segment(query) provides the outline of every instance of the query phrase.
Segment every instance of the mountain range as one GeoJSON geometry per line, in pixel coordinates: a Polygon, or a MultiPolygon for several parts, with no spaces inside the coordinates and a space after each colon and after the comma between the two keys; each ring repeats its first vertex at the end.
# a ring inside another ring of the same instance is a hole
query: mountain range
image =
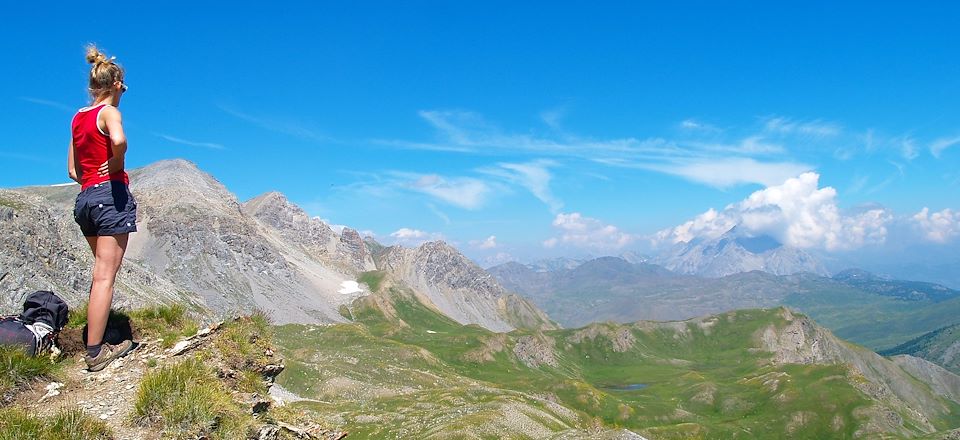
{"type": "MultiPolygon", "coordinates": [[[[131,235],[124,264],[118,277],[116,303],[120,307],[135,307],[159,302],[188,304],[194,312],[218,317],[261,309],[277,323],[322,323],[347,322],[340,309],[370,291],[356,282],[360,274],[378,269],[367,243],[354,229],[346,228],[339,233],[320,220],[312,217],[274,191],[242,203],[220,183],[186,160],[169,160],[131,171],[131,189],[138,203],[138,232],[131,235]]],[[[86,299],[93,258],[71,216],[73,200],[79,191],[78,184],[0,190],[0,291],[5,292],[0,304],[4,311],[14,311],[27,293],[39,289],[54,290],[74,306],[86,299]]],[[[491,276],[450,246],[434,243],[411,249],[379,246],[382,268],[414,286],[425,304],[465,324],[479,324],[501,332],[523,325],[553,327],[548,318],[526,300],[502,289],[491,276]]]]}
{"type": "MultiPolygon", "coordinates": [[[[877,326],[873,310],[898,318],[883,324],[900,338],[919,336],[956,315],[958,292],[928,283],[904,283],[853,270],[831,278],[795,268],[817,268],[815,262],[763,237],[740,237],[735,230],[719,241],[690,244],[678,257],[682,267],[709,272],[710,277],[679,273],[639,256],[607,257],[585,261],[561,260],[534,267],[511,263],[485,271],[445,242],[431,242],[412,248],[385,246],[347,227],[338,231],[272,191],[242,203],[217,180],[186,161],[172,159],[131,171],[131,188],[138,202],[138,232],[132,235],[117,287],[116,306],[129,309],[159,303],[186,305],[192,315],[208,320],[260,310],[278,327],[278,339],[289,369],[277,379],[294,405],[331,425],[347,427],[358,438],[661,438],[874,438],[954,435],[960,421],[960,377],[920,357],[902,353],[887,359],[866,348],[843,341],[813,319],[881,345],[890,341],[868,331],[877,326]],[[751,268],[760,261],[764,269],[781,268],[782,276],[757,270],[720,275],[726,270],[751,268]],[[718,261],[741,256],[740,263],[725,265],[718,261]],[[783,304],[806,311],[811,317],[783,308],[783,304]],[[673,320],[654,323],[641,317],[673,320]]],[[[93,257],[69,214],[79,189],[75,184],[0,191],[0,308],[14,313],[27,293],[39,289],[54,290],[76,308],[86,299],[93,257]]]]}

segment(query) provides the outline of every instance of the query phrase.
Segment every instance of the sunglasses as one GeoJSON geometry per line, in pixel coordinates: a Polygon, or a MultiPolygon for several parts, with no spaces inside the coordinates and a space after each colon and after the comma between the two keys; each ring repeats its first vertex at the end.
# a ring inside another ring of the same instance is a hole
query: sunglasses
{"type": "Polygon", "coordinates": [[[121,85],[121,91],[125,93],[128,89],[128,86],[122,81],[118,81],[121,85]]]}

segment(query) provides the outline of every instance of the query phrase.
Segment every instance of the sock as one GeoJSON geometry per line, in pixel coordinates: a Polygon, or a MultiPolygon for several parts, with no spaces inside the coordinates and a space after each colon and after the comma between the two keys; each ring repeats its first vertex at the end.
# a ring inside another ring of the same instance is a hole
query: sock
{"type": "Polygon", "coordinates": [[[100,351],[101,351],[102,343],[101,344],[93,345],[87,345],[86,347],[87,351],[87,355],[92,358],[93,358],[99,355],[100,351]]]}

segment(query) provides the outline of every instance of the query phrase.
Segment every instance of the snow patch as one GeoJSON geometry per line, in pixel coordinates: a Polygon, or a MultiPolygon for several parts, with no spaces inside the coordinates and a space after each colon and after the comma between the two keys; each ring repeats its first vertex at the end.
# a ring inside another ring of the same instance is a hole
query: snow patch
{"type": "Polygon", "coordinates": [[[341,288],[338,293],[346,295],[360,293],[364,291],[360,287],[358,282],[348,280],[341,283],[341,288]]]}

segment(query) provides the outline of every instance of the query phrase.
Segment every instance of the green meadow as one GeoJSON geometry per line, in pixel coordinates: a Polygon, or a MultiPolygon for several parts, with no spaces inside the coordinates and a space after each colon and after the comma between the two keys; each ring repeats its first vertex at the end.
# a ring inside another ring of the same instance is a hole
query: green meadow
{"type": "MultiPolygon", "coordinates": [[[[665,323],[597,324],[581,329],[536,332],[520,330],[498,335],[473,325],[463,326],[424,306],[407,293],[394,288],[387,301],[362,301],[353,311],[356,323],[317,327],[297,325],[279,326],[276,338],[287,358],[287,369],[278,384],[308,400],[295,404],[351,432],[351,438],[421,437],[549,438],[551,433],[627,428],[650,438],[852,438],[867,426],[872,402],[859,391],[844,365],[779,365],[769,362],[770,354],[756,349],[758,332],[767,327],[785,325],[778,309],[737,311],[697,321],[665,323]]],[[[960,424],[960,419],[933,421],[939,430],[960,424]]]]}

